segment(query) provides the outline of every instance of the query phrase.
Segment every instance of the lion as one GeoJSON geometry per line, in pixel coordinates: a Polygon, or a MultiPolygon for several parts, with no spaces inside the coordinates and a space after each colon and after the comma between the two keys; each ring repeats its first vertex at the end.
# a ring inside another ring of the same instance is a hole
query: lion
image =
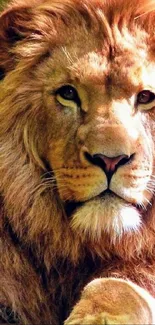
{"type": "Polygon", "coordinates": [[[148,0],[14,0],[3,8],[0,19],[0,191],[0,322],[26,325],[121,324],[155,324],[155,200],[154,196],[155,182],[155,48],[154,44],[155,2],[148,0]]]}

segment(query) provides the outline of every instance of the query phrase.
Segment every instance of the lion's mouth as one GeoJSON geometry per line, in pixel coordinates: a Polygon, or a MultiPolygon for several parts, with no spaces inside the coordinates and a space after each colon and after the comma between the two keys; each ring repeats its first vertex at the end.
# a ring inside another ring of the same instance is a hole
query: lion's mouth
{"type": "Polygon", "coordinates": [[[86,202],[88,201],[80,202],[72,201],[69,201],[65,202],[65,211],[67,216],[69,217],[79,208],[85,204],[85,202],[86,202]]]}
{"type": "MultiPolygon", "coordinates": [[[[86,203],[98,198],[99,199],[117,198],[123,199],[126,204],[126,201],[121,197],[116,194],[109,189],[108,189],[99,194],[99,195],[87,200],[81,202],[75,201],[66,201],[65,204],[65,211],[68,217],[69,217],[79,208],[86,204],[86,203]]],[[[138,210],[140,210],[140,207],[138,205],[134,204],[131,205],[138,210]]]]}

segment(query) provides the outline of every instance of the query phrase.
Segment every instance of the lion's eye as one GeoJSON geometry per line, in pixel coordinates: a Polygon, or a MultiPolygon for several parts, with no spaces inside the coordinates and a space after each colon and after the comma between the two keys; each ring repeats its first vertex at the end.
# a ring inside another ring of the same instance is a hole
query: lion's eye
{"type": "Polygon", "coordinates": [[[79,105],[80,105],[80,99],[76,90],[73,86],[69,85],[65,85],[63,86],[56,91],[56,95],[59,101],[60,98],[66,101],[72,101],[79,105]]]}
{"type": "Polygon", "coordinates": [[[154,99],[155,101],[155,94],[152,92],[148,90],[144,90],[140,92],[137,96],[137,104],[148,104],[152,102],[154,99]]]}

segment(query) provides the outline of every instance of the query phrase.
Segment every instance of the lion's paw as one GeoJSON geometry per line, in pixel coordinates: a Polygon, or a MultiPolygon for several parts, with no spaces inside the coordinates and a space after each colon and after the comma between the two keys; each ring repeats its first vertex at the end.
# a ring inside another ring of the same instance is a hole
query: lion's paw
{"type": "Polygon", "coordinates": [[[83,317],[78,317],[78,315],[73,315],[67,319],[67,320],[64,325],[98,325],[119,324],[119,325],[124,324],[131,324],[130,319],[124,315],[125,316],[118,317],[120,316],[113,316],[103,312],[96,315],[87,315],[83,317]]]}
{"type": "Polygon", "coordinates": [[[73,316],[69,317],[65,323],[65,325],[88,325],[93,324],[93,325],[97,324],[98,325],[102,324],[106,324],[105,319],[101,316],[103,315],[98,315],[94,316],[88,315],[84,317],[78,317],[78,315],[71,315],[73,316]]]}
{"type": "Polygon", "coordinates": [[[145,325],[150,324],[154,324],[155,319],[154,315],[155,303],[154,299],[148,292],[136,285],[131,282],[112,278],[107,279],[98,279],[91,282],[85,288],[83,292],[80,300],[73,309],[73,310],[69,317],[66,321],[64,325],[94,325],[117,324],[122,324],[126,325],[133,324],[141,324],[145,325]]]}

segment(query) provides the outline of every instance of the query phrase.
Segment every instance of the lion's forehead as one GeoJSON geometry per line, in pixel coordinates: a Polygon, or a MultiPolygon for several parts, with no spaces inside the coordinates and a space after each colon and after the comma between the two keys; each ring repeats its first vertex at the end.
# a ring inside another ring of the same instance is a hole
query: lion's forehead
{"type": "MultiPolygon", "coordinates": [[[[137,45],[136,41],[127,48],[123,43],[123,35],[121,41],[116,39],[115,38],[113,46],[105,39],[101,39],[100,42],[93,39],[94,35],[90,35],[90,39],[87,44],[84,34],[83,39],[79,44],[78,40],[56,48],[53,52],[50,61],[49,67],[54,67],[55,72],[54,77],[54,83],[60,85],[67,82],[72,82],[86,87],[91,90],[98,88],[102,94],[110,95],[114,98],[128,98],[134,93],[136,93],[140,90],[147,87],[155,87],[155,83],[152,71],[155,70],[155,65],[150,60],[148,65],[148,58],[149,54],[146,45],[137,45]]],[[[97,91],[94,92],[97,96],[97,91]]]]}

